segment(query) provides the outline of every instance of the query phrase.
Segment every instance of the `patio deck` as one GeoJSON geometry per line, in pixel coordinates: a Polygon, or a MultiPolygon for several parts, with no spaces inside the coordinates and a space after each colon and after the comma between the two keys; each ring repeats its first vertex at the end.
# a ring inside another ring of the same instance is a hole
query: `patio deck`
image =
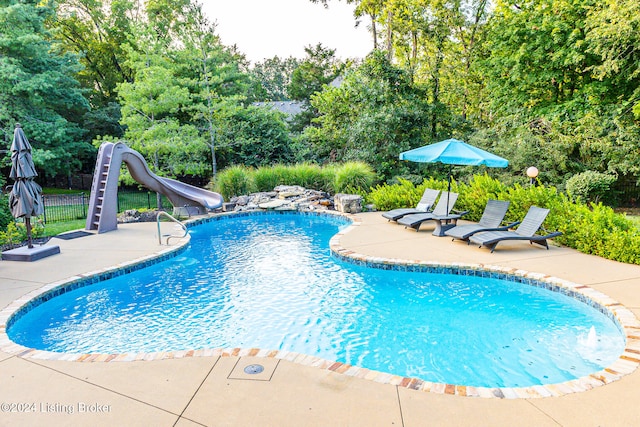
{"type": "MultiPolygon", "coordinates": [[[[274,358],[260,358],[252,355],[183,357],[158,360],[72,362],[63,360],[47,360],[0,351],[0,425],[95,426],[125,425],[130,426],[255,426],[422,426],[426,425],[469,426],[640,426],[640,369],[608,385],[588,391],[555,397],[528,399],[487,399],[417,391],[274,358]],[[250,376],[243,373],[243,367],[253,362],[265,365],[265,373],[250,376]]],[[[339,238],[343,248],[368,256],[433,262],[486,264],[542,273],[593,287],[623,304],[638,317],[640,313],[640,266],[627,265],[582,254],[568,248],[553,247],[549,250],[524,242],[503,242],[494,253],[465,243],[432,236],[427,223],[420,233],[388,222],[377,213],[358,214],[361,224],[339,238]]],[[[61,250],[61,254],[30,263],[0,261],[0,310],[21,296],[52,282],[140,259],[168,248],[158,245],[154,223],[120,225],[117,231],[70,240],[54,240],[61,250]]],[[[174,247],[181,242],[171,241],[174,247]]]]}

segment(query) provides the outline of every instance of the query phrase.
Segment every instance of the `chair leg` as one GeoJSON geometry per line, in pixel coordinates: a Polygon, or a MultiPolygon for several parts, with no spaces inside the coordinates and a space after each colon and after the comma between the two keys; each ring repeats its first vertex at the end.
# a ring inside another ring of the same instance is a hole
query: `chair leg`
{"type": "Polygon", "coordinates": [[[549,250],[549,247],[547,239],[543,239],[545,240],[530,240],[530,244],[536,243],[537,244],[543,246],[548,250],[549,250]]]}

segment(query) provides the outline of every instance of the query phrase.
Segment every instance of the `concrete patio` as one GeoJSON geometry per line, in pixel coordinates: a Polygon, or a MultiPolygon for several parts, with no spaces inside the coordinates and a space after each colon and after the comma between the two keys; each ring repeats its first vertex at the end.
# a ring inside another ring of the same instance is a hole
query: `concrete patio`
{"type": "MultiPolygon", "coordinates": [[[[96,360],[84,362],[40,359],[31,355],[0,351],[0,426],[138,426],[432,426],[640,426],[640,369],[612,383],[584,392],[536,399],[491,399],[424,392],[347,375],[286,360],[245,355],[208,356],[203,354],[157,360],[113,361],[96,360]],[[243,368],[252,363],[262,364],[266,370],[258,375],[245,375],[243,368]]],[[[357,214],[361,222],[339,238],[343,248],[368,256],[429,262],[485,264],[542,273],[589,286],[620,302],[636,315],[640,316],[640,266],[628,265],[582,254],[567,248],[552,246],[550,250],[523,242],[501,243],[493,254],[486,249],[432,236],[428,226],[417,232],[387,222],[377,213],[357,214]]],[[[185,241],[171,240],[171,247],[158,245],[155,223],[120,225],[117,231],[69,240],[52,239],[62,253],[31,263],[0,261],[0,310],[22,296],[49,283],[119,265],[179,246],[185,241]]]]}

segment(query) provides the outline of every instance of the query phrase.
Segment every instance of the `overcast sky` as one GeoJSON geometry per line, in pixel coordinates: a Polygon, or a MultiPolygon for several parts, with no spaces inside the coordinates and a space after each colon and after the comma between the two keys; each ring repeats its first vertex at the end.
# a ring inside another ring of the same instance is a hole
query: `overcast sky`
{"type": "Polygon", "coordinates": [[[244,53],[252,63],[276,56],[283,58],[291,56],[301,58],[305,56],[304,47],[321,43],[326,47],[336,50],[336,56],[343,59],[354,57],[362,58],[368,54],[372,48],[372,40],[368,30],[368,22],[364,21],[356,28],[352,5],[347,5],[344,1],[330,0],[328,10],[320,4],[315,4],[308,0],[209,0],[203,2],[203,9],[211,21],[217,23],[216,31],[225,45],[237,45],[240,52],[244,53]]]}

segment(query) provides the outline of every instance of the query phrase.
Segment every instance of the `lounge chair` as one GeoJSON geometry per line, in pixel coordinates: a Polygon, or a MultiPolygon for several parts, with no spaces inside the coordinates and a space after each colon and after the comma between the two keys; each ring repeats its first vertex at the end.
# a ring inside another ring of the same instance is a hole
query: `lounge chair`
{"type": "Polygon", "coordinates": [[[458,197],[458,193],[449,193],[445,191],[441,194],[436,206],[432,212],[406,215],[398,220],[398,224],[418,230],[423,222],[432,221],[436,221],[436,228],[433,233],[435,236],[444,236],[444,231],[456,225],[458,219],[468,212],[459,212],[451,215],[452,209],[456,202],[458,197]]]}
{"type": "Polygon", "coordinates": [[[463,240],[468,242],[470,236],[476,233],[486,231],[494,231],[507,230],[512,227],[519,224],[520,221],[501,226],[503,220],[511,202],[490,199],[487,203],[479,223],[458,225],[445,231],[445,235],[452,237],[452,240],[458,239],[463,240]]]}
{"type": "Polygon", "coordinates": [[[549,212],[549,209],[531,206],[524,219],[515,231],[489,231],[477,233],[468,238],[472,242],[490,248],[492,253],[499,242],[507,240],[529,240],[531,244],[536,243],[550,249],[547,240],[562,234],[558,231],[549,233],[545,235],[540,235],[536,234],[541,227],[549,212]]]}
{"type": "Polygon", "coordinates": [[[382,216],[390,221],[396,221],[406,215],[420,213],[429,212],[433,206],[440,192],[441,191],[437,190],[427,188],[424,192],[421,199],[415,208],[404,208],[394,209],[383,213],[382,216]]]}

